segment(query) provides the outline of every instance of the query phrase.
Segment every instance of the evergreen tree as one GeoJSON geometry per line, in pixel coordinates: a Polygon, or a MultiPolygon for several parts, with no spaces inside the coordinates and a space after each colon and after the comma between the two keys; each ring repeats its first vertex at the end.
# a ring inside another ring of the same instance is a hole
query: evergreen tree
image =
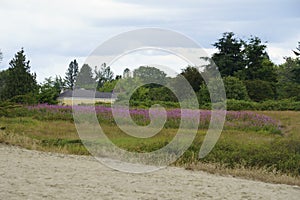
{"type": "Polygon", "coordinates": [[[261,40],[257,37],[250,37],[249,42],[244,44],[245,60],[246,65],[245,74],[245,79],[248,80],[253,80],[257,79],[272,82],[276,82],[276,74],[275,70],[274,65],[270,60],[268,55],[266,51],[266,44],[262,44],[261,40]]]}
{"type": "Polygon", "coordinates": [[[65,82],[61,77],[62,76],[56,76],[54,80],[53,86],[59,93],[61,92],[63,88],[65,88],[66,83],[65,82]]]}
{"type": "Polygon", "coordinates": [[[5,91],[8,74],[8,70],[2,70],[4,71],[0,71],[0,100],[4,100],[6,99],[5,95],[5,91]]]}
{"type": "Polygon", "coordinates": [[[55,104],[59,103],[57,101],[57,97],[59,96],[60,92],[60,87],[59,89],[56,85],[57,81],[56,83],[58,77],[55,77],[57,78],[53,80],[52,77],[48,77],[50,78],[45,78],[45,79],[44,83],[40,86],[39,99],[39,103],[55,104]]]}
{"type": "Polygon", "coordinates": [[[298,58],[294,59],[290,57],[286,58],[285,59],[285,63],[279,66],[278,73],[278,79],[277,88],[278,98],[280,99],[291,98],[295,98],[296,100],[300,100],[300,59],[298,58]]]}
{"type": "Polygon", "coordinates": [[[24,95],[29,93],[33,93],[37,92],[37,88],[36,75],[35,73],[31,74],[30,71],[30,64],[29,66],[30,60],[26,61],[26,56],[25,56],[23,48],[22,48],[9,63],[10,66],[8,70],[8,74],[6,80],[6,85],[4,89],[4,93],[5,99],[9,99],[16,96],[20,95],[24,95]]]}
{"type": "Polygon", "coordinates": [[[75,85],[77,74],[78,76],[78,64],[76,60],[76,59],[70,63],[66,73],[65,79],[66,85],[67,88],[73,90],[75,85]]]}
{"type": "Polygon", "coordinates": [[[88,64],[84,64],[81,68],[78,74],[76,81],[76,88],[78,88],[93,89],[95,86],[95,81],[93,77],[93,74],[92,69],[88,64]]]}
{"type": "Polygon", "coordinates": [[[197,92],[198,92],[200,88],[200,86],[204,80],[203,80],[202,76],[197,68],[190,66],[188,66],[188,67],[182,70],[181,75],[187,79],[187,80],[190,84],[196,93],[197,92]]]}
{"type": "Polygon", "coordinates": [[[296,56],[300,56],[300,42],[298,42],[298,47],[296,47],[296,50],[292,50],[296,56]]]}
{"type": "Polygon", "coordinates": [[[220,72],[223,77],[229,76],[233,76],[235,72],[238,72],[239,70],[243,70],[245,66],[244,63],[242,47],[243,45],[243,41],[239,39],[235,38],[235,36],[233,32],[224,32],[222,38],[217,41],[219,42],[214,43],[213,46],[217,48],[218,52],[214,54],[213,53],[212,59],[217,66],[220,72]]]}

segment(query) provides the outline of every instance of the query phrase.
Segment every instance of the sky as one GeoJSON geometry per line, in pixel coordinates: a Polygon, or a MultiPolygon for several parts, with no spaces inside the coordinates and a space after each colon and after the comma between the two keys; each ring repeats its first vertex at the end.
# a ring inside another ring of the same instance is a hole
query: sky
{"type": "MultiPolygon", "coordinates": [[[[70,62],[76,59],[81,66],[96,48],[109,39],[121,33],[141,28],[154,27],[176,31],[190,38],[196,42],[210,55],[216,51],[211,44],[216,42],[224,32],[233,31],[240,39],[247,39],[252,35],[257,36],[267,43],[267,50],[272,61],[277,64],[284,63],[283,56],[293,56],[292,49],[296,48],[300,39],[300,0],[226,0],[222,1],[216,0],[167,0],[163,1],[147,0],[55,0],[0,0],[0,48],[4,58],[0,64],[0,71],[9,68],[9,62],[17,51],[24,47],[25,53],[31,64],[31,71],[36,72],[38,82],[42,82],[47,77],[58,75],[63,77],[70,62]]],[[[126,66],[151,61],[142,54],[138,56],[128,56],[128,58],[116,63],[126,66]]],[[[156,62],[168,60],[172,64],[175,60],[169,55],[159,55],[156,62]]],[[[121,74],[120,70],[115,69],[115,74],[121,74]]],[[[178,65],[183,63],[179,61],[178,65]]]]}

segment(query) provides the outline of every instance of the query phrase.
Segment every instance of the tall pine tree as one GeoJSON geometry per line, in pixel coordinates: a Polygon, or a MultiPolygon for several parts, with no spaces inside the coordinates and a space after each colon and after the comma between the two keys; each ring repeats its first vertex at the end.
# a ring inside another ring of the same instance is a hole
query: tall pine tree
{"type": "Polygon", "coordinates": [[[9,99],[16,96],[21,95],[25,95],[25,94],[37,92],[38,87],[37,86],[36,78],[36,74],[30,72],[30,64],[29,66],[30,60],[26,61],[26,57],[24,53],[24,49],[23,48],[18,52],[16,53],[14,58],[11,60],[9,64],[10,66],[8,70],[8,74],[6,80],[6,84],[4,89],[4,93],[5,99],[9,99]]]}
{"type": "Polygon", "coordinates": [[[92,69],[88,64],[84,64],[81,68],[78,74],[76,81],[76,88],[93,89],[95,88],[96,84],[95,79],[93,77],[93,73],[92,69]]]}
{"type": "Polygon", "coordinates": [[[236,38],[233,32],[227,32],[223,33],[223,37],[213,44],[213,46],[217,48],[218,52],[213,54],[212,59],[218,67],[219,70],[222,77],[231,76],[232,76],[237,72],[244,69],[245,67],[242,48],[244,42],[241,40],[236,38]]]}
{"type": "Polygon", "coordinates": [[[66,73],[65,79],[66,85],[67,88],[73,90],[75,85],[76,80],[78,73],[78,64],[76,60],[76,59],[70,63],[66,73]]]}

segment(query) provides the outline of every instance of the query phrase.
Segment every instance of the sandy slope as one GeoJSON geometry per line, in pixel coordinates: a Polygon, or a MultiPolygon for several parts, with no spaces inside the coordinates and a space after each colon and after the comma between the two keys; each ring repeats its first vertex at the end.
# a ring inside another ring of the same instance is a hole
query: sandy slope
{"type": "Polygon", "coordinates": [[[202,172],[194,172],[176,168],[169,168],[152,173],[144,174],[131,174],[115,171],[105,167],[91,157],[79,156],[69,156],[65,155],[32,151],[0,144],[0,199],[273,199],[283,199],[288,200],[300,198],[300,188],[291,186],[270,184],[266,183],[227,177],[213,175],[202,172]]]}

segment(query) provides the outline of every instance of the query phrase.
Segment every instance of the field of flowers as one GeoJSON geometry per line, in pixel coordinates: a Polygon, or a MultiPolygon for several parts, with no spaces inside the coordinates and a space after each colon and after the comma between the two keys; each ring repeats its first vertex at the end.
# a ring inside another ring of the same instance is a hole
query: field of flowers
{"type": "MultiPolygon", "coordinates": [[[[263,131],[271,133],[281,133],[279,122],[268,116],[248,111],[227,111],[224,127],[225,130],[242,130],[263,131]]],[[[27,107],[27,115],[28,115],[41,120],[73,120],[72,111],[72,106],[53,105],[41,104],[39,105],[27,107]]],[[[184,114],[181,113],[181,109],[166,109],[167,119],[164,128],[178,128],[182,117],[187,121],[193,121],[196,117],[196,115],[200,114],[200,122],[198,128],[201,129],[207,129],[209,125],[211,117],[211,110],[200,110],[200,112],[196,112],[192,110],[185,110],[184,114]]],[[[115,122],[111,107],[103,106],[97,106],[93,107],[89,106],[78,106],[74,109],[84,112],[96,112],[99,123],[104,123],[115,124],[115,122]]],[[[148,109],[132,108],[129,111],[131,117],[136,124],[144,126],[149,124],[151,119],[150,118],[148,109]]],[[[125,113],[127,108],[117,107],[115,112],[119,118],[124,118],[124,123],[126,123],[126,117],[125,113]]],[[[161,118],[162,112],[156,112],[153,118],[161,118]]]]}
{"type": "MultiPolygon", "coordinates": [[[[200,113],[200,120],[199,129],[193,143],[180,159],[173,163],[177,166],[181,166],[195,168],[200,163],[204,164],[202,170],[216,171],[218,169],[253,169],[259,169],[262,173],[269,172],[273,174],[267,177],[263,180],[267,180],[277,174],[281,177],[281,174],[294,176],[299,178],[300,174],[300,139],[299,128],[300,112],[290,111],[227,111],[226,119],[223,131],[217,143],[211,152],[204,158],[199,160],[198,154],[210,122],[211,114],[210,110],[201,110],[197,112],[194,110],[188,111],[183,115],[180,109],[166,109],[167,119],[162,130],[155,136],[147,139],[141,138],[135,138],[124,134],[120,128],[116,125],[111,108],[104,106],[80,106],[75,109],[88,114],[95,111],[99,122],[106,135],[119,147],[134,152],[151,152],[163,147],[176,135],[181,118],[187,119],[187,121],[193,121],[196,115],[200,113]],[[207,169],[206,164],[215,166],[207,169]]],[[[75,127],[72,110],[72,106],[50,105],[41,104],[34,106],[21,106],[15,105],[3,107],[0,111],[0,142],[21,146],[25,148],[74,154],[89,154],[78,135],[75,127]]],[[[130,115],[135,123],[142,126],[149,124],[151,117],[154,113],[154,120],[161,118],[163,112],[151,112],[147,109],[131,108],[129,111],[130,115]]],[[[116,109],[117,117],[124,118],[124,124],[126,121],[125,108],[120,107],[116,109]]],[[[253,176],[259,179],[264,177],[258,174],[253,176]]],[[[239,170],[235,170],[233,174],[239,174],[239,170]]],[[[282,183],[280,177],[278,182],[282,183]]],[[[252,177],[254,173],[250,173],[252,177]]]]}

